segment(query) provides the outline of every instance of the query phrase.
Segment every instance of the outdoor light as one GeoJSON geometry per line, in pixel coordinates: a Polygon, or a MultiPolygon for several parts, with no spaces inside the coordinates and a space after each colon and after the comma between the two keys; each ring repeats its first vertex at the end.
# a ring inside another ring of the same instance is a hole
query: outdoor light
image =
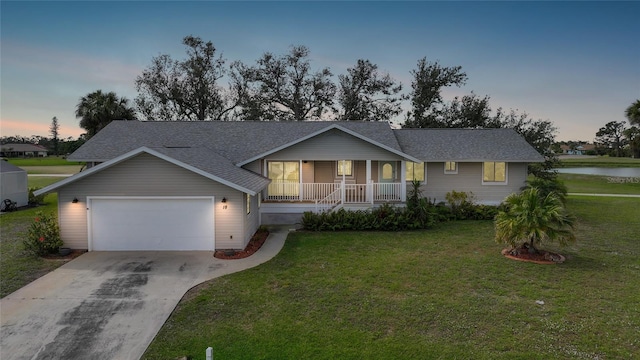
{"type": "Polygon", "coordinates": [[[220,201],[223,203],[226,203],[227,201],[226,197],[222,197],[224,198],[220,201]]]}
{"type": "Polygon", "coordinates": [[[73,198],[72,203],[74,203],[74,204],[79,202],[79,201],[75,196],[74,199],[73,198]]]}

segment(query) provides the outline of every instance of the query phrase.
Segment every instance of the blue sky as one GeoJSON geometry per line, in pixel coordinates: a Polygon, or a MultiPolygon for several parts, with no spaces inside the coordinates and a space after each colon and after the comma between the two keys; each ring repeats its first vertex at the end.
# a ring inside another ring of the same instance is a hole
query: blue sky
{"type": "Polygon", "coordinates": [[[550,120],[559,128],[557,140],[592,140],[597,130],[609,121],[625,121],[624,109],[640,96],[640,24],[637,19],[640,9],[640,2],[261,2],[172,1],[100,2],[15,2],[3,0],[0,4],[0,135],[47,135],[53,115],[61,122],[61,135],[77,137],[82,132],[74,113],[79,98],[95,90],[113,91],[132,100],[137,96],[134,81],[155,55],[166,53],[180,59],[184,54],[181,38],[191,34],[212,42],[228,61],[241,60],[252,65],[266,50],[276,54],[285,54],[291,45],[305,45],[310,48],[313,68],[330,67],[336,78],[361,58],[370,60],[409,89],[411,81],[410,71],[415,68],[417,60],[425,56],[446,66],[460,65],[470,78],[464,87],[445,89],[445,99],[470,93],[490,96],[492,107],[525,111],[534,119],[550,120]]]}

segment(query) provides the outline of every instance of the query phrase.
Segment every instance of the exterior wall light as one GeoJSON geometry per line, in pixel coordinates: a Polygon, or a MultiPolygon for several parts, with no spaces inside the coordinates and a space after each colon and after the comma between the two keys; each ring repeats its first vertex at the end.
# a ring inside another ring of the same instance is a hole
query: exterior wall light
{"type": "Polygon", "coordinates": [[[220,201],[223,203],[226,203],[227,201],[226,197],[222,197],[224,198],[220,201]]]}
{"type": "Polygon", "coordinates": [[[72,203],[74,203],[74,204],[79,202],[79,201],[75,196],[74,199],[73,198],[72,203]]]}

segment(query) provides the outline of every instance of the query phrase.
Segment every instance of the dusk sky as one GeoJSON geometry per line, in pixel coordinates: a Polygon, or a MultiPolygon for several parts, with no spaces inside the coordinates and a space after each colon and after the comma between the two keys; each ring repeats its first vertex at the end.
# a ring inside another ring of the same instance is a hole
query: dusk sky
{"type": "Polygon", "coordinates": [[[328,66],[334,74],[334,81],[359,59],[367,59],[402,83],[407,94],[410,89],[411,71],[422,56],[446,66],[461,66],[469,78],[465,87],[445,89],[445,99],[473,92],[481,96],[490,95],[492,108],[514,109],[527,112],[531,118],[552,121],[558,129],[557,140],[592,140],[599,128],[610,121],[626,121],[623,110],[640,97],[640,2],[217,2],[111,1],[89,2],[15,2],[2,0],[0,4],[0,135],[48,135],[52,116],[59,118],[61,137],[76,137],[84,132],[75,116],[75,107],[81,97],[96,90],[112,91],[133,101],[137,94],[133,80],[150,64],[153,57],[165,53],[181,59],[185,53],[181,40],[185,35],[193,35],[214,43],[228,63],[238,59],[251,65],[266,51],[279,55],[287,53],[291,45],[305,45],[310,49],[313,70],[328,66]]]}

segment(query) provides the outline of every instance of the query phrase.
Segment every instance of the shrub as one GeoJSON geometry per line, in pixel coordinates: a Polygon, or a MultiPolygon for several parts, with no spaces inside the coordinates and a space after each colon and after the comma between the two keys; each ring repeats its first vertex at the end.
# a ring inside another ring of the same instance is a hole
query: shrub
{"type": "Polygon", "coordinates": [[[557,241],[562,245],[575,241],[574,226],[575,218],[567,212],[559,198],[552,192],[543,197],[537,188],[529,188],[518,194],[512,194],[504,201],[509,207],[496,216],[495,223],[496,242],[507,244],[513,249],[526,248],[533,252],[537,251],[536,245],[557,241]]]}
{"type": "Polygon", "coordinates": [[[60,247],[63,246],[63,242],[60,236],[60,232],[56,217],[50,214],[44,214],[38,212],[33,222],[28,230],[26,239],[23,242],[25,249],[26,250],[37,255],[42,255],[57,252],[60,247]]]}
{"type": "Polygon", "coordinates": [[[563,204],[566,204],[566,199],[568,192],[568,190],[564,183],[558,178],[549,179],[534,177],[533,179],[527,180],[527,184],[522,190],[530,188],[537,188],[540,196],[544,197],[551,193],[555,194],[563,204]]]}
{"type": "Polygon", "coordinates": [[[43,203],[45,195],[46,194],[42,194],[35,197],[34,192],[40,189],[39,187],[34,187],[36,188],[29,188],[28,201],[29,205],[35,206],[43,203]]]}

